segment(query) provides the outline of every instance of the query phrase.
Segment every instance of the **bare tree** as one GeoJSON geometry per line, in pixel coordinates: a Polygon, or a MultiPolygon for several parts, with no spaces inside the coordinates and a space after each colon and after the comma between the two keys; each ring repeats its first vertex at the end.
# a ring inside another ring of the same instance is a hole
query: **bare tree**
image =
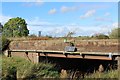
{"type": "Polygon", "coordinates": [[[75,32],[73,31],[71,31],[67,33],[66,37],[72,37],[73,34],[74,36],[75,32]]]}

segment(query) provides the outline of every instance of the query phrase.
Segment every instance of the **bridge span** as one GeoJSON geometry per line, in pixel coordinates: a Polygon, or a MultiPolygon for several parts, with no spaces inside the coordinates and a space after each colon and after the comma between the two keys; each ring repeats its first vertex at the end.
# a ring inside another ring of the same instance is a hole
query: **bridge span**
{"type": "MultiPolygon", "coordinates": [[[[46,50],[8,50],[8,56],[12,56],[12,53],[15,52],[23,52],[27,55],[30,53],[34,53],[35,55],[41,57],[39,56],[53,57],[69,58],[79,58],[88,59],[92,59],[107,60],[117,60],[117,59],[120,55],[119,53],[116,53],[112,52],[114,53],[110,52],[74,52],[60,51],[46,50]]],[[[38,58],[37,56],[36,58],[38,58]]],[[[38,62],[37,60],[36,62],[38,62]]]]}
{"type": "MultiPolygon", "coordinates": [[[[100,62],[101,63],[100,61],[105,62],[103,61],[110,62],[117,62],[117,68],[120,69],[120,54],[118,53],[112,52],[114,53],[110,52],[73,52],[61,51],[45,50],[9,50],[6,52],[8,57],[17,56],[22,57],[34,63],[39,63],[42,58],[46,59],[47,60],[49,58],[53,60],[53,59],[55,60],[59,59],[57,60],[61,59],[62,60],[59,60],[63,62],[62,65],[63,67],[64,59],[66,62],[64,63],[69,63],[70,61],[68,60],[73,60],[74,64],[76,64],[78,64],[76,63],[81,61],[84,62],[86,60],[91,61],[91,59],[94,63],[94,61],[97,62],[99,62],[95,64],[98,64],[100,62]],[[77,60],[79,61],[76,61],[77,60]]],[[[77,67],[75,65],[73,66],[77,67]]],[[[81,64],[83,63],[79,63],[81,64]]],[[[60,63],[61,65],[61,62],[60,63]]]]}

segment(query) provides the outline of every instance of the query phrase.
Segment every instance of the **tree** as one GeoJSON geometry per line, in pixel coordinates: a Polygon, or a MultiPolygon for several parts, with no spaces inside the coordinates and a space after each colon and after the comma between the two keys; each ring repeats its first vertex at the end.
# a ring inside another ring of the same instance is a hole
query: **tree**
{"type": "Polygon", "coordinates": [[[0,33],[2,33],[2,30],[3,26],[0,22],[0,33]]]}
{"type": "Polygon", "coordinates": [[[92,36],[92,38],[99,39],[109,39],[109,36],[108,36],[104,34],[100,33],[101,34],[96,34],[92,36]]]}
{"type": "Polygon", "coordinates": [[[2,29],[3,33],[3,35],[7,37],[17,37],[28,36],[29,32],[29,30],[27,28],[27,24],[24,19],[23,19],[19,17],[15,17],[17,18],[8,19],[10,20],[6,23],[5,24],[3,27],[3,31],[2,29]]]}
{"type": "Polygon", "coordinates": [[[38,37],[34,34],[30,34],[32,35],[29,35],[29,37],[38,37]]]}
{"type": "Polygon", "coordinates": [[[67,37],[70,37],[76,33],[72,31],[67,33],[67,37]]]}
{"type": "Polygon", "coordinates": [[[109,35],[110,38],[115,39],[116,39],[120,38],[120,28],[114,28],[109,35]]]}
{"type": "Polygon", "coordinates": [[[0,46],[0,49],[3,51],[9,48],[9,46],[10,40],[9,40],[4,36],[2,36],[2,38],[1,43],[2,41],[2,46],[0,46]]]}

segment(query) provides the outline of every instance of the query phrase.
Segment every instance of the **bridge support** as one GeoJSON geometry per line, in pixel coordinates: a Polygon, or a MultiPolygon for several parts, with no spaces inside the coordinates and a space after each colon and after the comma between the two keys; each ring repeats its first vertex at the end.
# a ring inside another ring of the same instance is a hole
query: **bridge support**
{"type": "Polygon", "coordinates": [[[34,59],[34,63],[39,63],[40,55],[40,53],[37,53],[35,58],[34,59]]]}
{"type": "Polygon", "coordinates": [[[6,51],[5,49],[4,54],[6,57],[11,57],[11,51],[7,50],[6,51]]]}
{"type": "Polygon", "coordinates": [[[11,57],[11,51],[8,51],[8,57],[11,57]]]}

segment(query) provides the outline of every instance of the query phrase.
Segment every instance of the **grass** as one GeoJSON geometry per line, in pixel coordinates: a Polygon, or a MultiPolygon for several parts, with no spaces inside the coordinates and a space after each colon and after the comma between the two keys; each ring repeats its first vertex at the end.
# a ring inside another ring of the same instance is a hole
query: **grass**
{"type": "MultiPolygon", "coordinates": [[[[25,79],[29,79],[44,78],[60,78],[60,73],[59,73],[57,68],[55,68],[55,65],[48,63],[47,64],[42,62],[38,64],[34,64],[31,62],[19,57],[8,57],[2,56],[2,57],[1,59],[0,57],[0,62],[2,62],[2,75],[3,79],[6,78],[7,74],[8,74],[8,70],[15,68],[16,68],[17,72],[17,78],[25,79]]],[[[109,70],[111,71],[100,73],[101,72],[96,72],[92,74],[88,75],[85,75],[85,79],[92,78],[118,78],[118,70],[109,70]]],[[[1,57],[1,54],[0,56],[1,57]]]]}
{"type": "Polygon", "coordinates": [[[0,53],[0,77],[1,79],[2,71],[2,57],[0,53]]]}
{"type": "Polygon", "coordinates": [[[2,56],[2,75],[3,79],[6,78],[7,74],[8,74],[8,70],[15,68],[16,68],[17,72],[17,78],[19,78],[24,79],[22,78],[29,79],[44,78],[55,78],[59,77],[59,74],[57,70],[55,70],[57,69],[53,67],[55,66],[49,63],[45,63],[33,64],[33,63],[21,58],[17,57],[8,57],[2,56]]]}
{"type": "Polygon", "coordinates": [[[84,77],[87,78],[118,78],[119,74],[118,75],[118,70],[111,70],[107,72],[101,72],[103,73],[97,72],[96,72],[87,76],[84,77]]]}

